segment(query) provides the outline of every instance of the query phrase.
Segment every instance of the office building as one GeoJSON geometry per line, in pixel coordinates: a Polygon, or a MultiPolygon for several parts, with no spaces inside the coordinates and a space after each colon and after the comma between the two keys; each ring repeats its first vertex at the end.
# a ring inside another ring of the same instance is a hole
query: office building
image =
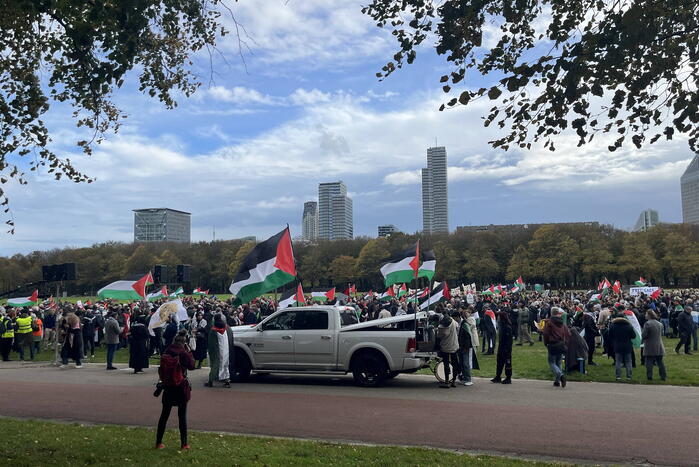
{"type": "Polygon", "coordinates": [[[449,233],[448,210],[447,163],[447,156],[445,147],[433,147],[427,149],[427,168],[422,168],[422,193],[423,215],[423,232],[428,233],[449,233]]]}
{"type": "Polygon", "coordinates": [[[341,181],[336,182],[326,183],[319,184],[318,209],[318,238],[327,240],[348,239],[353,238],[353,204],[351,199],[347,195],[347,186],[341,181]]]}
{"type": "Polygon", "coordinates": [[[683,222],[693,224],[699,224],[699,155],[696,155],[690,163],[681,178],[681,194],[683,222]]]}
{"type": "Polygon", "coordinates": [[[306,241],[314,241],[318,239],[319,220],[318,211],[318,203],[314,201],[309,201],[304,203],[304,207],[302,221],[302,238],[306,241]]]}
{"type": "Polygon", "coordinates": [[[379,238],[383,237],[387,237],[394,233],[399,232],[395,225],[390,224],[388,225],[384,225],[378,226],[378,236],[379,238]]]}
{"type": "Polygon", "coordinates": [[[659,224],[659,216],[657,211],[652,209],[648,209],[641,212],[637,221],[634,228],[634,231],[645,231],[654,226],[659,224]]]}
{"type": "Polygon", "coordinates": [[[176,242],[189,243],[191,232],[191,213],[180,211],[167,208],[134,209],[134,242],[176,242]]]}

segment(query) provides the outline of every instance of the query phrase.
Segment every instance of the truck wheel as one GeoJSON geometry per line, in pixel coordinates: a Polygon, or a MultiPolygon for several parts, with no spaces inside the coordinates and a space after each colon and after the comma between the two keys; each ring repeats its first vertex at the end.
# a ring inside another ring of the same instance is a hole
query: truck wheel
{"type": "Polygon", "coordinates": [[[243,381],[247,379],[250,375],[252,368],[250,361],[248,357],[243,351],[236,349],[235,354],[235,362],[233,375],[231,375],[235,380],[239,381],[243,381]]]}
{"type": "Polygon", "coordinates": [[[379,386],[386,377],[388,373],[387,365],[383,357],[372,353],[365,353],[356,357],[352,367],[352,371],[355,382],[360,386],[365,387],[374,387],[379,386]]]}

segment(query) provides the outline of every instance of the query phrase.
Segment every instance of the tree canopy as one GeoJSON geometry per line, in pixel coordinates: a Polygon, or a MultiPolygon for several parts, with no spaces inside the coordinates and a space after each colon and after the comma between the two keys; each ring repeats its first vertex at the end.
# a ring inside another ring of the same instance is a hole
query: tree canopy
{"type": "MultiPolygon", "coordinates": [[[[63,103],[72,107],[75,125],[84,131],[85,138],[75,142],[85,154],[91,154],[92,144],[100,142],[106,133],[117,131],[125,116],[112,102],[113,91],[123,86],[129,72],[137,73],[140,91],[159,100],[168,108],[177,106],[174,97],[178,92],[188,97],[200,84],[190,69],[192,54],[203,48],[213,49],[218,37],[226,33],[219,22],[221,0],[75,0],[61,1],[31,0],[6,0],[0,10],[0,41],[3,49],[0,55],[0,203],[7,215],[9,201],[3,186],[13,179],[26,185],[25,168],[34,171],[43,166],[58,180],[64,178],[76,182],[92,182],[90,176],[79,171],[66,159],[52,150],[50,131],[43,119],[53,103],[63,103]]],[[[13,220],[8,218],[9,231],[13,233],[13,220]]]]}
{"type": "Polygon", "coordinates": [[[608,150],[613,151],[630,141],[637,147],[679,134],[687,135],[692,150],[699,151],[699,3],[682,0],[653,1],[649,0],[531,0],[527,1],[399,0],[374,0],[362,10],[380,27],[390,29],[400,48],[376,76],[384,79],[404,65],[413,63],[424,42],[436,38],[435,50],[451,64],[451,72],[441,77],[442,89],[450,98],[440,109],[469,104],[485,96],[496,103],[483,118],[485,127],[495,122],[505,133],[490,143],[506,150],[511,147],[530,148],[533,142],[540,141],[551,150],[555,150],[554,139],[569,127],[577,133],[579,146],[588,143],[600,132],[617,135],[608,150]],[[474,74],[486,75],[495,85],[475,88],[471,80],[474,74]]]}

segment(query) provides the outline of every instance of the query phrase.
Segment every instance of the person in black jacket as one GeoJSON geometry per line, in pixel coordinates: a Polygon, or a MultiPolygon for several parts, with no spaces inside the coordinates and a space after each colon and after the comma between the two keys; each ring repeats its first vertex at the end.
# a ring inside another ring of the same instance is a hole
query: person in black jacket
{"type": "Polygon", "coordinates": [[[630,322],[621,314],[617,314],[612,320],[608,333],[608,337],[611,343],[615,356],[615,375],[617,381],[621,380],[621,370],[622,364],[626,369],[626,374],[627,380],[631,380],[632,376],[632,362],[633,346],[632,341],[635,336],[635,332],[630,322]]]}
{"type": "Polygon", "coordinates": [[[692,309],[691,306],[685,306],[684,311],[679,313],[677,317],[677,326],[680,336],[680,340],[675,349],[676,353],[680,354],[680,349],[684,344],[684,353],[689,355],[693,354],[690,351],[690,341],[693,329],[693,322],[691,314],[692,309]]]}
{"type": "Polygon", "coordinates": [[[482,348],[481,353],[485,355],[494,355],[494,344],[496,336],[496,330],[490,318],[487,317],[485,313],[486,311],[490,310],[490,305],[485,305],[481,314],[481,320],[480,320],[482,335],[483,335],[482,342],[482,348]]]}
{"type": "Polygon", "coordinates": [[[496,370],[496,376],[490,381],[494,383],[511,384],[512,368],[512,354],[513,336],[512,323],[511,325],[509,314],[501,311],[497,313],[498,321],[498,335],[499,333],[496,370]],[[504,368],[505,379],[500,380],[504,368]]]}
{"type": "Polygon", "coordinates": [[[148,350],[149,334],[146,323],[146,318],[137,317],[129,330],[129,367],[134,370],[134,374],[143,373],[143,369],[149,367],[149,357],[148,350]]]}
{"type": "Polygon", "coordinates": [[[595,339],[600,334],[597,327],[596,321],[593,314],[593,306],[588,305],[588,309],[583,313],[582,318],[581,332],[584,331],[584,339],[588,347],[588,365],[592,366],[596,366],[596,362],[593,362],[593,356],[595,349],[595,339]]]}

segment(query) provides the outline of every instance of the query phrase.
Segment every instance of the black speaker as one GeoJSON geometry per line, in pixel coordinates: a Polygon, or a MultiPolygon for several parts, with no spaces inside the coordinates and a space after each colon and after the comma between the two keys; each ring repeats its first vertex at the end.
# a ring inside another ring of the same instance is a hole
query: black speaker
{"type": "Polygon", "coordinates": [[[154,282],[157,284],[164,283],[168,282],[167,277],[167,266],[163,265],[155,265],[153,274],[154,282]]]}
{"type": "Polygon", "coordinates": [[[72,281],[76,280],[77,272],[76,267],[76,263],[65,263],[61,265],[62,269],[62,280],[72,281]]]}
{"type": "Polygon", "coordinates": [[[177,268],[177,282],[180,283],[185,282],[189,282],[191,279],[191,266],[189,265],[178,265],[177,268]]]}
{"type": "Polygon", "coordinates": [[[56,281],[60,280],[59,272],[60,266],[58,265],[51,265],[47,268],[49,268],[49,275],[50,279],[47,280],[51,281],[56,281]]]}
{"type": "Polygon", "coordinates": [[[47,265],[43,265],[42,268],[42,277],[43,281],[53,281],[53,278],[51,277],[52,271],[51,266],[47,265]]]}

